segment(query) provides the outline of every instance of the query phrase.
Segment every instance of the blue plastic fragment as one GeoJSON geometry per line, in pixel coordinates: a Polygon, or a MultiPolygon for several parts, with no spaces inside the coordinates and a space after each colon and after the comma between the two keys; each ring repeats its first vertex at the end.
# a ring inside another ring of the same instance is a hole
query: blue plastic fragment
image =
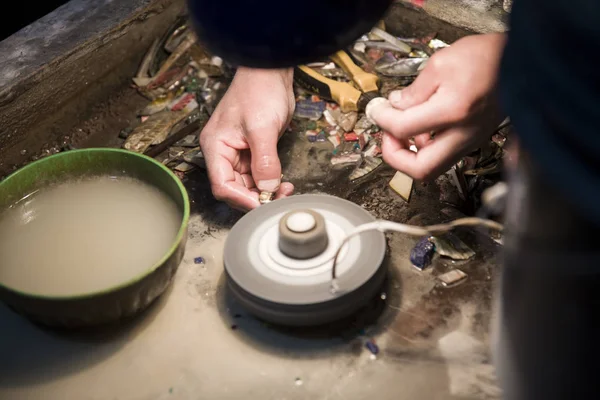
{"type": "Polygon", "coordinates": [[[308,136],[307,137],[308,141],[312,143],[316,142],[317,140],[317,135],[310,135],[308,136]]]}
{"type": "Polygon", "coordinates": [[[414,267],[420,270],[424,269],[431,264],[432,259],[434,254],[435,248],[434,244],[429,240],[429,237],[425,237],[420,239],[410,252],[410,260],[414,267]]]}
{"type": "Polygon", "coordinates": [[[195,257],[194,259],[194,263],[197,264],[204,264],[205,262],[204,258],[202,257],[195,257]]]}
{"type": "Polygon", "coordinates": [[[321,131],[316,137],[316,141],[320,142],[324,142],[327,141],[327,137],[324,131],[321,131]]]}
{"type": "Polygon", "coordinates": [[[314,102],[310,100],[302,100],[297,102],[295,108],[294,115],[301,118],[305,118],[313,120],[317,120],[321,118],[322,115],[326,108],[326,104],[324,101],[320,101],[314,102]]]}
{"type": "Polygon", "coordinates": [[[379,347],[372,341],[370,340],[365,343],[366,348],[373,354],[376,355],[379,353],[379,347]]]}

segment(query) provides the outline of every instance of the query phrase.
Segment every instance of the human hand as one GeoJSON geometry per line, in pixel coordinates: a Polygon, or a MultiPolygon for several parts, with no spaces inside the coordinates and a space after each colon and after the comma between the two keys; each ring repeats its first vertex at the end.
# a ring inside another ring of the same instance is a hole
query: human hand
{"type": "Polygon", "coordinates": [[[490,136],[503,118],[496,99],[496,87],[500,61],[505,42],[505,34],[486,34],[466,37],[433,55],[415,81],[402,91],[394,91],[389,96],[389,101],[373,106],[368,115],[384,132],[382,147],[383,158],[390,166],[420,180],[436,177],[449,169],[460,157],[477,148],[490,136]],[[410,151],[408,140],[413,136],[418,152],[410,151]]]}
{"type": "Polygon", "coordinates": [[[213,194],[218,199],[226,202],[235,208],[246,211],[259,206],[259,191],[276,192],[275,198],[287,197],[293,193],[293,185],[289,183],[281,183],[281,166],[277,151],[277,141],[291,120],[295,105],[293,90],[293,70],[266,70],[239,68],[229,88],[200,135],[200,142],[206,161],[207,168],[213,194]]]}

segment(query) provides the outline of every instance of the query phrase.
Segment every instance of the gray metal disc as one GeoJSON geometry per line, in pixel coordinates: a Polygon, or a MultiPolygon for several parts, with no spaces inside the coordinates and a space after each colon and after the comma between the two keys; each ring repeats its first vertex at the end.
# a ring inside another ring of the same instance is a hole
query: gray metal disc
{"type": "MultiPolygon", "coordinates": [[[[294,315],[304,314],[309,308],[315,320],[320,319],[326,320],[342,314],[347,314],[367,302],[378,289],[386,274],[380,271],[385,253],[385,236],[379,231],[367,232],[351,240],[338,261],[338,284],[342,293],[331,293],[331,270],[326,263],[317,268],[296,268],[298,263],[288,269],[281,267],[267,255],[274,254],[273,258],[278,260],[282,256],[276,255],[277,241],[273,232],[281,216],[295,209],[312,209],[323,214],[331,225],[327,232],[334,236],[340,232],[344,234],[356,226],[375,221],[374,217],[357,205],[341,198],[325,195],[297,195],[263,205],[244,216],[231,230],[226,240],[224,251],[224,262],[227,276],[234,295],[244,304],[264,318],[273,322],[289,323],[294,321],[294,315]],[[318,309],[322,318],[314,314],[318,309]]],[[[331,250],[337,249],[339,242],[333,241],[331,250]]]]}

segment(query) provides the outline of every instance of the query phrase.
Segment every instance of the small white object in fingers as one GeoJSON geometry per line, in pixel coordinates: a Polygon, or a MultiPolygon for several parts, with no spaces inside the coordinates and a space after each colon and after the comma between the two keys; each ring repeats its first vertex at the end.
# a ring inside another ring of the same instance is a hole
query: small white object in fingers
{"type": "Polygon", "coordinates": [[[373,122],[374,121],[372,117],[373,110],[379,107],[383,107],[385,105],[390,105],[390,104],[389,100],[383,97],[376,97],[369,102],[366,107],[365,112],[368,119],[373,122]]]}

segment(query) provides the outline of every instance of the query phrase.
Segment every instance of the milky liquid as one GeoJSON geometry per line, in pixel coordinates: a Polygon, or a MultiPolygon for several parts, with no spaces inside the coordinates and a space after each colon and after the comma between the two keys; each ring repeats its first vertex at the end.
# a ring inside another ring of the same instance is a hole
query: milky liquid
{"type": "Polygon", "coordinates": [[[181,213],[171,199],[159,190],[138,180],[105,176],[79,180],[48,187],[22,200],[0,215],[0,283],[16,290],[39,295],[64,296],[95,292],[124,283],[147,271],[164,256],[171,246],[181,224],[181,213]]]}

